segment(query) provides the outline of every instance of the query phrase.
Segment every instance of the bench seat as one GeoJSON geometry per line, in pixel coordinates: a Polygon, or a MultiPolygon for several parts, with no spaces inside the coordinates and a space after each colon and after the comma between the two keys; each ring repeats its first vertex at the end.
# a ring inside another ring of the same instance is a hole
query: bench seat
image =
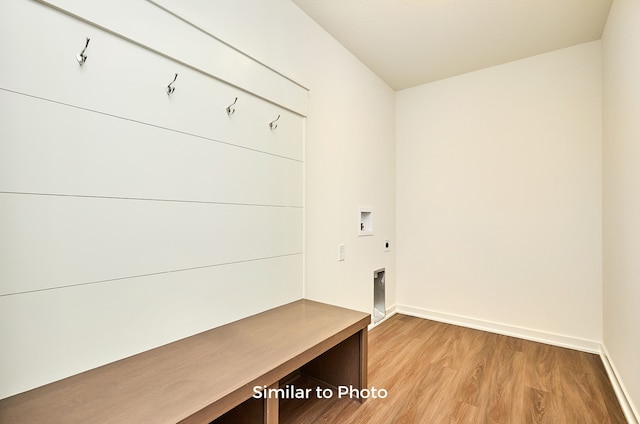
{"type": "MultiPolygon", "coordinates": [[[[253,398],[255,386],[278,388],[279,381],[299,369],[330,385],[352,385],[360,389],[367,388],[367,327],[370,322],[369,314],[302,299],[124,359],[67,378],[0,401],[0,423],[66,423],[209,423],[234,408],[253,398]]],[[[256,413],[259,422],[278,423],[278,399],[263,399],[256,413]]]]}

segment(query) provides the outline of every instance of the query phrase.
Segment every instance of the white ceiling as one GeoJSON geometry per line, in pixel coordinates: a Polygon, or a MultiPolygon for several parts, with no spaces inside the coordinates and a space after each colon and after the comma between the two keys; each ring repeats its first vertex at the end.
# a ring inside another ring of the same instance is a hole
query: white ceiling
{"type": "Polygon", "coordinates": [[[291,0],[394,89],[401,89],[590,41],[600,39],[612,0],[291,0]]]}

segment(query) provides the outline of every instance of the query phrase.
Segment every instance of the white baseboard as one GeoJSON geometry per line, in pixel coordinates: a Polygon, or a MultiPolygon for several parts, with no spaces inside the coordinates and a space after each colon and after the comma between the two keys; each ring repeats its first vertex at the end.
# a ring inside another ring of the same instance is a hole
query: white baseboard
{"type": "Polygon", "coordinates": [[[600,355],[606,371],[611,382],[614,390],[627,420],[629,424],[638,424],[640,421],[640,415],[634,405],[631,401],[627,391],[622,381],[619,377],[619,374],[604,344],[601,347],[600,355]]]}
{"type": "Polygon", "coordinates": [[[372,322],[368,327],[368,331],[379,325],[385,321],[389,319],[389,318],[397,313],[397,309],[396,305],[394,305],[385,309],[385,317],[379,321],[375,323],[372,322]]]}
{"type": "Polygon", "coordinates": [[[461,326],[519,338],[543,343],[597,354],[601,354],[601,346],[600,342],[551,333],[515,326],[451,314],[443,313],[405,305],[397,305],[397,313],[404,314],[427,319],[461,326]]]}

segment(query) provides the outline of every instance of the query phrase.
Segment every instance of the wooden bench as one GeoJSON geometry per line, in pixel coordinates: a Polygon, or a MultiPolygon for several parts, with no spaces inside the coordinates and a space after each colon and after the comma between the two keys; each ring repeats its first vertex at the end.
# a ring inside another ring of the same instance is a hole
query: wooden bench
{"type": "Polygon", "coordinates": [[[278,401],[276,397],[256,398],[256,387],[277,389],[281,381],[296,372],[305,373],[332,386],[352,386],[358,389],[367,389],[367,327],[370,322],[369,314],[306,300],[300,300],[139,354],[0,401],[0,420],[3,424],[18,423],[197,423],[208,423],[220,417],[220,422],[232,415],[231,422],[278,423],[278,401]]]}

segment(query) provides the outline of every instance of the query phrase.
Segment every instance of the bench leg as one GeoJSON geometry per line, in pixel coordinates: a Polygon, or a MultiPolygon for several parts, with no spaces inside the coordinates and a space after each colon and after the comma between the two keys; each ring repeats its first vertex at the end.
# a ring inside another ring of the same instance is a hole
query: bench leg
{"type": "MultiPolygon", "coordinates": [[[[360,390],[368,388],[368,330],[366,327],[359,332],[359,348],[360,358],[359,362],[360,386],[360,390]]],[[[364,398],[359,399],[360,403],[364,402],[364,398]]]]}
{"type": "MultiPolygon", "coordinates": [[[[264,401],[264,424],[277,424],[279,420],[279,401],[277,396],[269,396],[264,401]]],[[[275,382],[274,384],[268,387],[268,389],[279,389],[279,382],[275,382]]]]}

